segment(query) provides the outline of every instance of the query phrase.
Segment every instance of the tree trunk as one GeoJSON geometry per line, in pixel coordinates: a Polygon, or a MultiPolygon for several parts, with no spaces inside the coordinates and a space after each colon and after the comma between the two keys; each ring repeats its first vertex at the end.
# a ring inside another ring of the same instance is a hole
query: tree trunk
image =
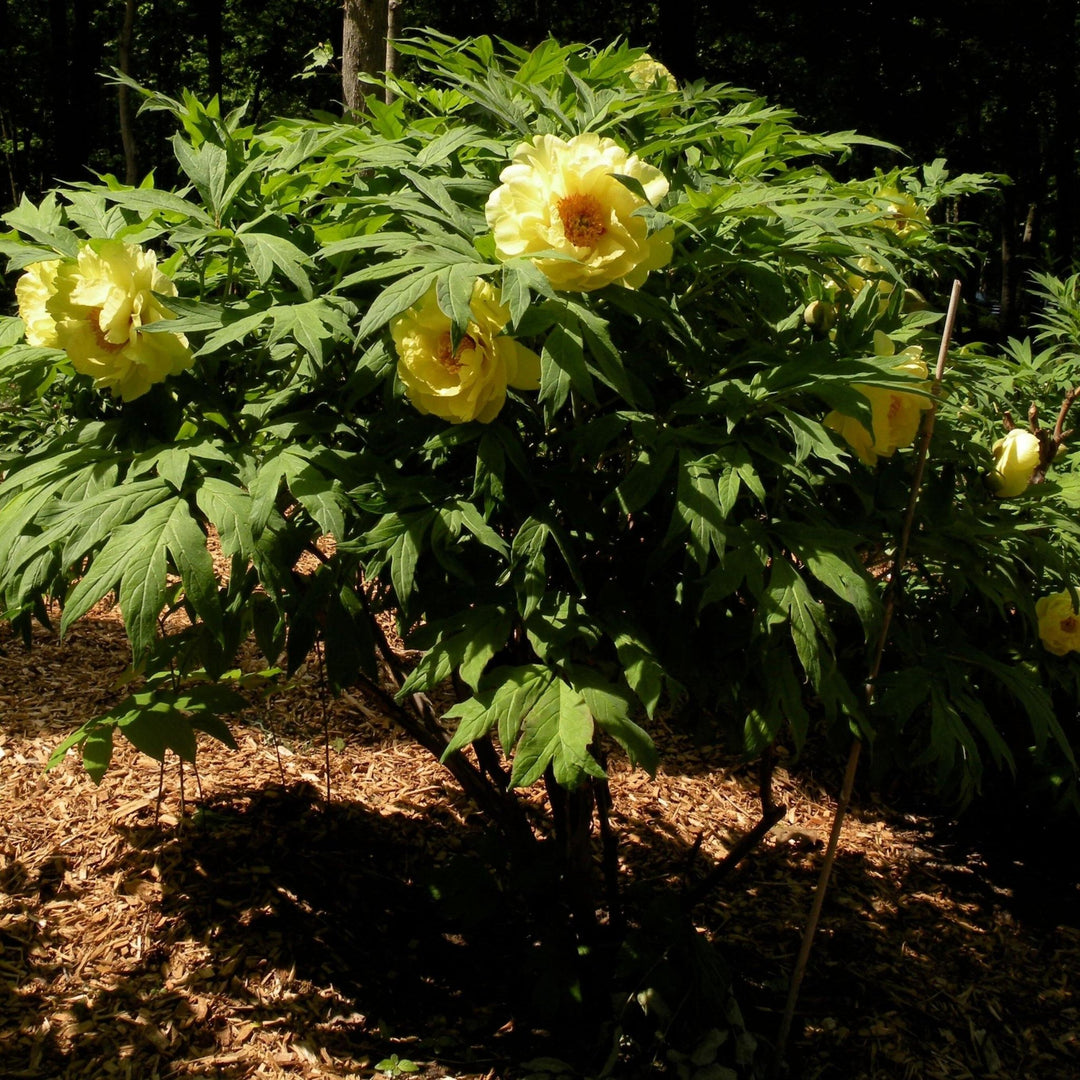
{"type": "MultiPolygon", "coordinates": [[[[118,89],[120,127],[125,159],[125,181],[130,185],[137,184],[137,163],[130,97],[128,87],[121,84],[118,89]]],[[[126,0],[125,14],[119,42],[119,69],[122,74],[130,76],[130,50],[136,11],[136,0],[126,0]]]]}
{"type": "MultiPolygon", "coordinates": [[[[12,206],[18,204],[20,183],[17,177],[19,170],[19,136],[16,117],[12,109],[16,92],[16,80],[9,66],[8,69],[0,69],[0,138],[3,142],[5,162],[9,180],[12,206]]],[[[8,0],[0,0],[0,40],[5,42],[13,40],[8,8],[8,0]]]]}
{"type": "MultiPolygon", "coordinates": [[[[401,0],[388,0],[387,9],[387,21],[385,59],[385,72],[387,77],[397,75],[397,56],[394,45],[397,34],[397,18],[401,0]]],[[[395,95],[388,85],[385,94],[385,102],[388,106],[393,103],[395,95]]]]}
{"type": "Polygon", "coordinates": [[[84,174],[93,149],[93,137],[95,130],[95,109],[100,93],[100,80],[96,73],[99,67],[98,43],[94,38],[91,22],[91,0],[73,0],[72,9],[73,16],[70,58],[69,90],[70,138],[69,154],[74,177],[75,173],[84,174]]]}
{"type": "Polygon", "coordinates": [[[1000,325],[1003,338],[1013,331],[1016,268],[1014,263],[1015,233],[1016,229],[1015,212],[1015,198],[1011,189],[1006,189],[1003,200],[1001,243],[1001,262],[1000,325]]]}
{"type": "Polygon", "coordinates": [[[68,6],[67,0],[48,0],[48,14],[50,38],[49,55],[49,78],[45,81],[50,90],[51,125],[52,135],[52,163],[55,177],[67,179],[71,164],[69,152],[71,134],[69,102],[69,63],[68,6]]]}
{"type": "Polygon", "coordinates": [[[209,98],[222,97],[222,3],[218,0],[203,0],[200,20],[204,27],[204,31],[207,61],[207,89],[209,98]]]}
{"type": "Polygon", "coordinates": [[[1080,135],[1077,116],[1078,100],[1076,85],[1077,53],[1077,33],[1076,10],[1074,4],[1061,4],[1057,10],[1057,25],[1053,27],[1052,37],[1057,43],[1054,102],[1055,109],[1052,159],[1049,166],[1054,170],[1056,191],[1054,262],[1060,273],[1069,273],[1073,265],[1076,224],[1075,200],[1077,196],[1076,157],[1080,135]]]}
{"type": "Polygon", "coordinates": [[[388,28],[387,0],[345,0],[342,45],[342,76],[343,98],[346,115],[363,110],[363,93],[357,77],[362,73],[377,73],[383,70],[386,56],[386,40],[388,28]]]}

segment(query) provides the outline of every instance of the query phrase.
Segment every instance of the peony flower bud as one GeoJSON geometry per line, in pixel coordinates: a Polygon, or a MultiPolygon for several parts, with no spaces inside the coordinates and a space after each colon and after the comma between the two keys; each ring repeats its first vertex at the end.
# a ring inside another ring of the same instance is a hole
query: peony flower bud
{"type": "Polygon", "coordinates": [[[805,308],[803,314],[804,323],[816,331],[824,332],[831,328],[835,320],[835,308],[833,304],[825,300],[817,299],[810,302],[805,308]]]}
{"type": "Polygon", "coordinates": [[[556,289],[589,291],[614,283],[634,288],[643,284],[649,272],[667,264],[672,257],[671,228],[649,235],[647,221],[635,212],[647,205],[655,206],[668,191],[668,181],[657,169],[628,154],[611,139],[587,132],[565,141],[554,135],[539,135],[517,147],[513,162],[500,174],[501,185],[492,192],[486,204],[486,217],[494,235],[497,257],[502,260],[554,251],[566,258],[536,258],[536,263],[556,289]],[[639,182],[648,202],[618,180],[617,176],[631,177],[639,182]]]}
{"type": "Polygon", "coordinates": [[[645,53],[626,70],[631,81],[637,89],[644,92],[654,88],[661,91],[673,92],[679,90],[677,81],[666,66],[653,59],[649,54],[645,53]]]}
{"type": "Polygon", "coordinates": [[[1040,463],[1041,445],[1038,438],[1029,431],[1016,427],[1007,432],[1004,437],[995,442],[992,449],[995,461],[994,472],[990,478],[990,484],[996,496],[1003,498],[1020,495],[1028,487],[1032,473],[1040,463]]]}
{"type": "Polygon", "coordinates": [[[1037,602],[1035,608],[1038,621],[1038,630],[1040,638],[1045,648],[1055,655],[1062,656],[1071,651],[1080,651],[1080,622],[1072,600],[1067,591],[1040,598],[1037,602]]]}

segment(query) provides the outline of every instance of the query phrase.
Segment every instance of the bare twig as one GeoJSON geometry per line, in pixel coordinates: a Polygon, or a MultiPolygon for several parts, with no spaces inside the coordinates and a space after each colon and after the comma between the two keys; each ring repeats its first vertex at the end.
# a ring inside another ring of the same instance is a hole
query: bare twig
{"type": "Polygon", "coordinates": [[[325,799],[325,803],[328,808],[331,802],[331,763],[329,733],[329,689],[326,676],[323,642],[317,638],[315,644],[315,649],[318,665],[321,713],[324,741],[325,799]]]}
{"type": "MultiPolygon", "coordinates": [[[[882,622],[865,689],[868,705],[873,704],[875,683],[879,675],[896,601],[896,594],[905,562],[936,415],[936,401],[943,375],[960,299],[960,283],[957,279],[953,284],[937,359],[932,390],[934,399],[924,418],[909,500],[896,552],[888,578],[882,622]]],[[[805,972],[832,871],[844,819],[849,806],[862,745],[861,739],[855,739],[852,744],[823,862],[790,984],[788,996],[778,1035],[771,1075],[778,1076],[792,1025],[800,987],[805,972]]]]}
{"type": "Polygon", "coordinates": [[[164,754],[160,762],[159,773],[159,785],[155,807],[154,825],[155,829],[158,827],[160,818],[161,806],[163,798],[164,788],[165,757],[164,754]]]}
{"type": "MultiPolygon", "coordinates": [[[[759,792],[762,816],[754,826],[729,848],[723,859],[712,868],[695,886],[686,890],[684,902],[688,910],[695,906],[752,851],[757,847],[773,827],[787,815],[787,805],[777,805],[774,800],[772,784],[776,759],[770,747],[762,756],[760,763],[759,792]]],[[[702,837],[698,834],[687,865],[700,847],[702,837]]],[[[737,804],[728,799],[738,810],[737,804]]]]}
{"type": "Polygon", "coordinates": [[[1073,433],[1073,429],[1066,429],[1065,424],[1070,408],[1080,396],[1080,386],[1067,391],[1063,399],[1054,427],[1052,431],[1040,428],[1038,421],[1038,408],[1034,403],[1029,410],[1029,421],[1032,433],[1037,437],[1040,447],[1040,456],[1039,461],[1030,478],[1030,483],[1038,484],[1043,482],[1051,465],[1056,458],[1061,448],[1073,433]]]}

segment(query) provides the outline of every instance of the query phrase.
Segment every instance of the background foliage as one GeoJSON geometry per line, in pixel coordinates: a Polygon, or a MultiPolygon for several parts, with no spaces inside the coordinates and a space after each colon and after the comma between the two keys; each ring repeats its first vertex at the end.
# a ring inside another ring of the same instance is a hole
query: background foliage
{"type": "MultiPolygon", "coordinates": [[[[979,291],[1010,331],[1020,324],[1026,302],[1017,295],[1032,264],[1068,274],[1074,254],[1077,157],[1077,16],[1075,5],[1059,0],[1036,0],[1021,11],[1001,0],[940,5],[834,4],[826,16],[813,6],[721,4],[707,0],[688,9],[662,4],[581,4],[508,0],[487,4],[403,0],[398,26],[431,26],[457,35],[489,33],[529,46],[551,33],[561,40],[606,41],[620,34],[635,45],[647,46],[679,76],[748,87],[798,112],[813,130],[854,130],[897,144],[915,161],[946,157],[955,170],[1003,173],[1011,178],[999,205],[977,205],[964,215],[979,220],[992,239],[964,282],[969,299],[979,291]]],[[[125,0],[50,0],[46,5],[0,5],[0,136],[4,157],[4,202],[41,195],[57,179],[84,179],[86,167],[124,175],[115,94],[97,74],[116,66],[125,0]],[[40,72],[52,72],[42,93],[40,72]]],[[[322,109],[336,111],[342,95],[331,68],[296,79],[322,42],[340,51],[342,10],[331,0],[255,3],[245,0],[139,0],[133,38],[131,72],[140,82],[175,96],[185,87],[206,98],[220,92],[230,106],[247,99],[250,119],[322,109]]],[[[156,118],[143,115],[136,126],[142,168],[169,169],[158,150],[169,132],[156,118]]]]}

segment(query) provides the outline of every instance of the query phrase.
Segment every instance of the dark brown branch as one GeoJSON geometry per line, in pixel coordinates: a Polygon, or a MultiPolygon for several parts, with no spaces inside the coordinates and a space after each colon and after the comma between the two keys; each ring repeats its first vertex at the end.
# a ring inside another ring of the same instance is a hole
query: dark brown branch
{"type": "Polygon", "coordinates": [[[774,805],[768,810],[754,827],[740,838],[728,851],[722,860],[703,878],[684,894],[684,904],[688,910],[699,903],[752,851],[757,847],[772,828],[786,815],[787,809],[785,805],[774,805]]]}

